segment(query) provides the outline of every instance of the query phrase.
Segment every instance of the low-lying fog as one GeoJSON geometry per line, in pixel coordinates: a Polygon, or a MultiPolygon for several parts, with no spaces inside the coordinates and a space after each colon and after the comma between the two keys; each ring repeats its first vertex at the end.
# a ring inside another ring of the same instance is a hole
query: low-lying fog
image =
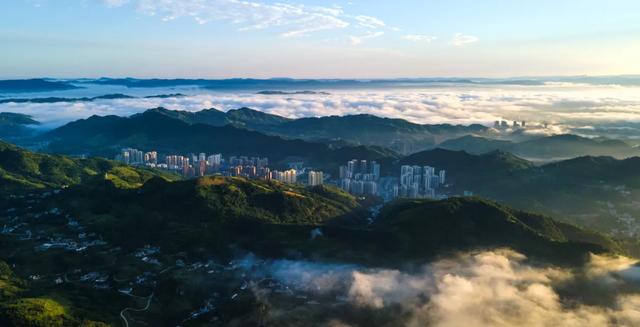
{"type": "Polygon", "coordinates": [[[375,269],[353,265],[325,264],[303,261],[278,260],[266,261],[249,256],[235,262],[244,279],[249,280],[247,290],[269,307],[268,319],[271,325],[305,325],[305,319],[329,326],[365,326],[372,323],[389,326],[566,326],[640,326],[640,268],[634,265],[635,261],[624,257],[609,257],[592,255],[588,264],[580,268],[565,268],[532,263],[519,253],[503,249],[491,251],[466,253],[409,270],[375,269]]]}

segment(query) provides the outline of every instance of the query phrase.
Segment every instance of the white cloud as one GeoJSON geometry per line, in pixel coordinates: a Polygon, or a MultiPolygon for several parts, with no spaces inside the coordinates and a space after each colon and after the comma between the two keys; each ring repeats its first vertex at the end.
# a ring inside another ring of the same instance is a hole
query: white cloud
{"type": "Polygon", "coordinates": [[[461,33],[457,33],[454,37],[452,41],[451,40],[452,45],[460,47],[469,44],[479,41],[479,38],[475,36],[471,35],[466,35],[461,33]]]}
{"type": "Polygon", "coordinates": [[[240,26],[239,30],[243,31],[276,28],[282,29],[281,36],[286,37],[300,36],[324,30],[344,29],[354,23],[361,27],[371,29],[383,28],[387,25],[381,20],[374,17],[361,15],[355,16],[345,14],[342,8],[338,6],[329,7],[313,6],[306,6],[302,4],[286,3],[267,3],[255,1],[225,0],[99,0],[108,7],[120,7],[131,3],[140,12],[149,16],[156,16],[165,21],[169,21],[181,18],[191,18],[199,24],[204,24],[214,21],[226,21],[240,26]]]}
{"type": "Polygon", "coordinates": [[[377,18],[369,16],[361,15],[355,17],[355,19],[358,23],[360,26],[373,29],[380,28],[382,28],[386,26],[385,22],[377,18]]]}
{"type": "Polygon", "coordinates": [[[377,38],[383,36],[385,33],[381,31],[377,31],[379,32],[369,32],[363,35],[357,36],[350,36],[348,40],[353,45],[357,45],[361,44],[367,39],[377,38]]]}
{"type": "Polygon", "coordinates": [[[415,42],[419,42],[430,43],[438,38],[434,37],[436,36],[427,35],[415,34],[411,34],[409,35],[405,35],[403,38],[406,40],[415,42]]]}
{"type": "Polygon", "coordinates": [[[100,0],[108,7],[114,8],[116,7],[120,7],[128,3],[130,1],[128,0],[100,0]]]}

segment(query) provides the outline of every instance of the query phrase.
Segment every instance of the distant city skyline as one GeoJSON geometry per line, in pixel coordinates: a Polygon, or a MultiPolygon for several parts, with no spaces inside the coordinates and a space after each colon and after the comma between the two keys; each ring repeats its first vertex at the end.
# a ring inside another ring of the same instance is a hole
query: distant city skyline
{"type": "Polygon", "coordinates": [[[9,0],[0,3],[0,41],[4,45],[0,57],[0,78],[54,77],[59,78],[84,77],[230,78],[235,77],[268,78],[274,77],[321,78],[484,77],[599,75],[639,74],[640,68],[639,19],[640,3],[629,0],[603,2],[594,0],[551,1],[459,0],[443,2],[411,0],[405,1],[341,1],[297,0],[291,1],[177,0],[9,0]]]}

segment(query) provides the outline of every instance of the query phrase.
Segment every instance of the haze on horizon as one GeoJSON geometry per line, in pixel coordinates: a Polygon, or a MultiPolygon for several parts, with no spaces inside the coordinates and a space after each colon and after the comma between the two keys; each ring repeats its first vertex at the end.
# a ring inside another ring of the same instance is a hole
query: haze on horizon
{"type": "Polygon", "coordinates": [[[299,0],[288,1],[182,0],[8,0],[0,3],[0,78],[57,77],[147,77],[224,78],[236,77],[353,78],[384,78],[440,76],[487,77],[640,74],[640,41],[639,2],[630,0],[602,1],[590,0],[551,1],[459,0],[443,2],[411,0],[405,1],[337,1],[299,0]]]}

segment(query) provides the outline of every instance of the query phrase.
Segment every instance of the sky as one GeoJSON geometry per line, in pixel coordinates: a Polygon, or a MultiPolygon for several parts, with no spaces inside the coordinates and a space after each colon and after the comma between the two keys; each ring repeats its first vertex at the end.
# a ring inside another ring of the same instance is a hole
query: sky
{"type": "Polygon", "coordinates": [[[436,76],[487,77],[640,74],[640,2],[632,0],[534,0],[455,0],[447,1],[413,0],[345,1],[285,0],[4,0],[0,2],[0,78],[55,77],[175,77],[228,78],[233,77],[362,78],[432,77],[436,76]]]}

